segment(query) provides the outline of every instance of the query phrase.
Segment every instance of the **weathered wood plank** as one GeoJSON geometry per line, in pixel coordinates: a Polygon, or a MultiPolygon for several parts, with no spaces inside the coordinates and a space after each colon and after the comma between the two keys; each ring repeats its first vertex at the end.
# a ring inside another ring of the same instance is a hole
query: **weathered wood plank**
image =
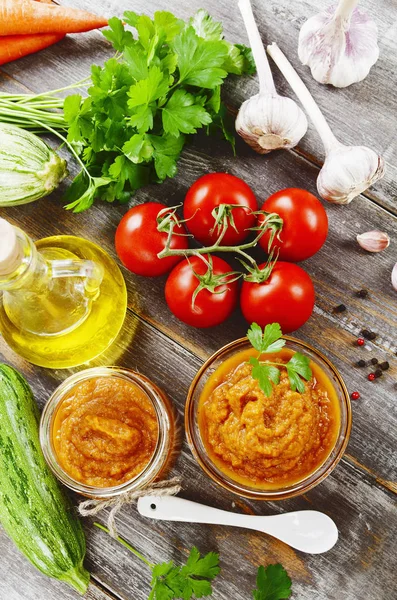
{"type": "MultiPolygon", "coordinates": [[[[344,143],[363,144],[372,147],[384,155],[387,162],[387,175],[369,191],[369,195],[393,212],[397,212],[395,199],[397,191],[397,139],[395,131],[391,124],[397,115],[395,86],[390,84],[397,67],[397,56],[395,50],[395,39],[397,27],[397,8],[394,0],[384,0],[380,9],[376,0],[366,0],[362,3],[378,24],[379,31],[380,59],[364,81],[344,89],[335,89],[330,86],[323,86],[312,79],[308,68],[301,65],[297,55],[297,42],[300,27],[307,18],[329,5],[329,0],[307,0],[293,4],[286,0],[253,0],[253,5],[263,39],[267,44],[275,40],[289,57],[313,93],[335,133],[344,143]]],[[[35,55],[4,66],[2,70],[38,92],[51,87],[57,88],[86,76],[92,63],[100,63],[110,56],[110,47],[98,31],[80,36],[70,36],[57,45],[42,52],[38,61],[35,55]]],[[[136,0],[133,7],[136,12],[152,13],[156,10],[171,10],[186,19],[199,8],[204,7],[215,17],[222,20],[227,37],[232,41],[245,42],[246,36],[236,2],[192,0],[188,3],[176,2],[171,6],[164,0],[157,0],[148,4],[143,0],[136,0]]],[[[258,91],[256,78],[238,78],[227,84],[225,97],[229,104],[237,109],[241,102],[258,91]]],[[[132,7],[127,3],[104,0],[99,6],[95,0],[65,0],[64,4],[83,7],[110,17],[115,14],[121,16],[124,9],[132,7]]],[[[308,132],[299,146],[299,151],[320,165],[324,156],[321,142],[311,125],[308,132]]],[[[276,86],[280,93],[292,96],[292,92],[273,64],[276,86]]]]}
{"type": "MultiPolygon", "coordinates": [[[[328,479],[304,497],[278,503],[266,503],[242,501],[217,486],[203,474],[184,443],[183,450],[177,461],[174,472],[183,478],[183,495],[191,499],[223,508],[260,514],[270,514],[282,511],[310,508],[325,511],[336,520],[341,534],[337,547],[326,555],[314,557],[305,556],[264,535],[215,527],[149,522],[138,516],[134,508],[125,508],[118,519],[121,534],[154,561],[174,559],[182,561],[193,542],[203,551],[218,549],[221,553],[224,572],[216,586],[216,597],[225,600],[232,594],[235,600],[248,600],[252,588],[256,567],[261,563],[282,562],[289,571],[294,581],[295,598],[305,599],[338,600],[341,587],[347,600],[363,598],[356,590],[367,589],[369,596],[382,600],[392,600],[397,589],[393,574],[395,528],[395,502],[393,496],[376,483],[375,478],[344,460],[328,479]]],[[[135,338],[118,362],[131,368],[137,368],[164,388],[179,411],[183,413],[186,390],[200,363],[198,359],[158,331],[129,314],[127,325],[129,330],[136,330],[135,338]]],[[[143,600],[148,596],[148,569],[102,533],[91,527],[87,521],[88,557],[87,563],[96,580],[123,597],[143,600]]],[[[67,373],[62,371],[49,371],[15,362],[3,345],[0,350],[6,359],[25,371],[38,401],[41,407],[52,391],[67,373]]],[[[43,579],[43,589],[53,590],[53,582],[43,579]]],[[[8,558],[0,564],[9,565],[8,558]]]]}

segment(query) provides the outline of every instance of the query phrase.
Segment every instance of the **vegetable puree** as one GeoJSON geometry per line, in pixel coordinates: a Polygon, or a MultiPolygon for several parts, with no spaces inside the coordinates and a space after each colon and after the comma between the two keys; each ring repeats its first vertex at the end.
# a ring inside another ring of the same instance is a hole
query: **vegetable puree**
{"type": "MultiPolygon", "coordinates": [[[[340,428],[340,411],[336,392],[330,380],[318,365],[310,363],[313,375],[310,381],[304,382],[306,390],[302,394],[291,390],[286,368],[280,368],[280,383],[273,384],[273,392],[269,398],[259,388],[258,382],[252,377],[252,367],[247,361],[258,354],[253,348],[238,353],[224,362],[211,376],[205,386],[199,402],[198,423],[203,443],[210,458],[220,470],[234,480],[257,488],[272,489],[288,486],[305,478],[315,471],[326,459],[335,445],[340,428]]],[[[276,354],[266,354],[261,357],[262,361],[288,362],[294,352],[286,348],[276,354]]]]}
{"type": "Polygon", "coordinates": [[[103,488],[117,486],[138,476],[149,463],[156,448],[159,431],[158,421],[155,409],[147,394],[135,384],[120,377],[98,377],[83,381],[74,386],[61,403],[55,415],[52,429],[53,445],[60,466],[72,478],[87,485],[103,488]]]}

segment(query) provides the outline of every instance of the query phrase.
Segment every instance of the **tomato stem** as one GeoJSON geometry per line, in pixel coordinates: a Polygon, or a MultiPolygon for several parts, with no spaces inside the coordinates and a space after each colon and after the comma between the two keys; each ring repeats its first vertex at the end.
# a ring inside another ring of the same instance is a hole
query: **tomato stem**
{"type": "Polygon", "coordinates": [[[199,248],[182,249],[170,249],[174,226],[179,222],[173,218],[168,221],[169,228],[167,241],[164,249],[158,254],[158,258],[164,258],[170,256],[185,256],[185,257],[197,255],[210,254],[217,252],[233,252],[241,255],[252,264],[254,268],[257,267],[255,260],[243,251],[255,247],[261,238],[268,229],[272,230],[271,240],[273,240],[275,235],[281,230],[283,221],[277,213],[264,213],[266,217],[260,227],[251,230],[259,232],[253,240],[237,246],[222,246],[221,242],[226,232],[229,225],[229,218],[224,218],[222,225],[222,229],[217,240],[213,245],[199,248]]]}

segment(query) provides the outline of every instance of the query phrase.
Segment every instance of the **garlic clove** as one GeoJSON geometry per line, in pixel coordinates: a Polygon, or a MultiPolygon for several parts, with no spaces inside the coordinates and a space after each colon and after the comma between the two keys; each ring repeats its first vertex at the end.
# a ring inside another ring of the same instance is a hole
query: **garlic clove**
{"type": "Polygon", "coordinates": [[[298,54],[302,63],[310,67],[313,78],[322,84],[330,84],[336,87],[346,87],[365,78],[379,57],[379,50],[377,42],[377,28],[376,24],[365,11],[351,6],[357,3],[346,0],[341,0],[337,9],[332,7],[312,17],[302,26],[299,37],[298,54]]]}
{"type": "Polygon", "coordinates": [[[397,263],[396,263],[393,268],[391,278],[392,284],[394,289],[397,291],[397,263]]]}
{"type": "Polygon", "coordinates": [[[384,250],[389,246],[390,242],[390,238],[388,234],[384,232],[373,230],[357,235],[356,239],[359,245],[366,251],[375,253],[380,252],[384,250]]]}
{"type": "Polygon", "coordinates": [[[357,196],[366,190],[377,181],[384,176],[385,169],[384,159],[371,149],[364,146],[346,146],[339,144],[330,150],[326,157],[324,164],[317,179],[317,188],[321,197],[335,204],[348,204],[357,196]]]}
{"type": "Polygon", "coordinates": [[[295,147],[307,131],[308,123],[305,115],[298,105],[291,99],[277,95],[266,94],[257,94],[244,102],[239,110],[236,121],[236,131],[256,152],[263,154],[282,148],[287,149],[295,147]]]}

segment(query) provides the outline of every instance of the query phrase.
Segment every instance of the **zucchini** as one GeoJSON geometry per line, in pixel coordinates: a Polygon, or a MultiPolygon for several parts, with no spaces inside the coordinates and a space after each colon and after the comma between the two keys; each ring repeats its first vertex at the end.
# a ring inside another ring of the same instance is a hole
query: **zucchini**
{"type": "Polygon", "coordinates": [[[90,575],[82,566],[86,548],[84,534],[80,523],[46,463],[39,443],[39,411],[30,388],[24,378],[14,368],[0,363],[0,521],[6,532],[26,558],[44,574],[67,583],[83,594],[87,591],[90,575]]]}

